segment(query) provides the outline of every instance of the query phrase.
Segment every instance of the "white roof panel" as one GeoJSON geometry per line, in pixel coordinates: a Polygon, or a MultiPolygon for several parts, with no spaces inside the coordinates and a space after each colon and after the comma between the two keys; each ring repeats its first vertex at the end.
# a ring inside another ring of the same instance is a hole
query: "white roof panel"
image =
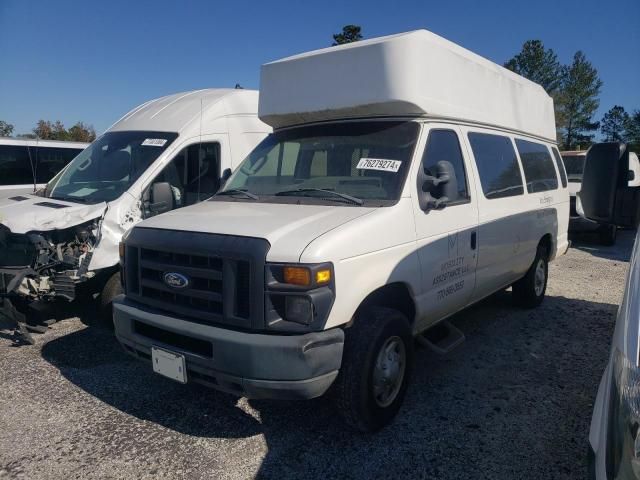
{"type": "Polygon", "coordinates": [[[259,115],[264,122],[278,128],[309,122],[358,117],[419,115],[455,119],[508,128],[556,141],[553,101],[541,86],[447,40],[426,30],[418,30],[314,51],[290,57],[263,65],[261,71],[259,115]]]}

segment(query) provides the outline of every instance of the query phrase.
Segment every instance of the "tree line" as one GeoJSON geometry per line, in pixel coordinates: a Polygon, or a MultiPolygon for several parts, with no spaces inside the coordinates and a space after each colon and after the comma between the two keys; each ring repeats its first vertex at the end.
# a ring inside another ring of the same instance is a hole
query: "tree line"
{"type": "MultiPolygon", "coordinates": [[[[96,134],[93,126],[88,125],[81,121],[78,122],[68,129],[66,129],[63,123],[58,120],[54,122],[42,120],[39,120],[30,133],[16,135],[16,138],[51,140],[70,141],[85,142],[89,143],[96,139],[96,134]]],[[[0,119],[0,137],[11,137],[14,130],[14,125],[0,119]]]]}
{"type": "MultiPolygon", "coordinates": [[[[527,40],[519,52],[504,63],[504,67],[541,85],[554,100],[555,115],[557,131],[557,141],[563,150],[586,149],[594,142],[596,132],[600,131],[603,141],[620,141],[631,144],[632,149],[640,150],[640,109],[630,113],[626,112],[623,106],[615,105],[598,121],[594,117],[600,105],[599,96],[603,83],[599,77],[597,70],[581,50],[575,53],[569,66],[561,64],[555,52],[550,48],[546,48],[541,40],[527,40]]],[[[361,26],[356,25],[345,25],[341,33],[333,35],[333,46],[358,41],[363,38],[361,26]]]]}
{"type": "MultiPolygon", "coordinates": [[[[629,113],[620,105],[613,106],[599,121],[594,118],[596,112],[600,105],[599,97],[603,84],[596,69],[582,51],[577,51],[569,65],[561,64],[555,52],[550,48],[546,48],[541,40],[527,40],[518,53],[504,63],[504,67],[541,85],[554,100],[555,115],[557,131],[557,141],[563,150],[586,149],[594,142],[596,132],[600,131],[604,141],[621,141],[631,144],[632,149],[640,149],[640,108],[629,113]]],[[[60,121],[51,122],[40,119],[31,133],[19,135],[17,137],[92,142],[96,137],[93,127],[82,122],[78,122],[67,130],[60,121]]],[[[363,38],[361,26],[356,25],[345,25],[341,32],[333,35],[333,46],[359,41],[363,38]]],[[[14,126],[0,119],[0,136],[12,136],[14,126]]]]}

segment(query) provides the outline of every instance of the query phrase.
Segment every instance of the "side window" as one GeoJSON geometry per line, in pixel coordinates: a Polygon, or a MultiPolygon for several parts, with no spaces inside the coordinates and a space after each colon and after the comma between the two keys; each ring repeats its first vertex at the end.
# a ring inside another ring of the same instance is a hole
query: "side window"
{"type": "Polygon", "coordinates": [[[37,183],[46,183],[52,178],[74,158],[83,150],[81,149],[62,148],[48,147],[37,147],[36,179],[37,183]]]}
{"type": "Polygon", "coordinates": [[[538,143],[520,139],[515,140],[522,163],[527,185],[527,189],[529,193],[534,193],[557,189],[558,187],[558,181],[552,158],[549,153],[547,146],[538,143]]]}
{"type": "Polygon", "coordinates": [[[558,148],[553,147],[552,150],[554,158],[558,171],[560,174],[561,181],[563,188],[567,187],[567,176],[564,167],[564,163],[557,149],[558,148]]]}
{"type": "Polygon", "coordinates": [[[484,195],[488,199],[501,198],[525,194],[521,174],[515,151],[510,138],[500,135],[471,132],[468,135],[469,140],[477,166],[484,195]]]}
{"type": "Polygon", "coordinates": [[[31,148],[31,159],[30,161],[29,151],[26,146],[7,145],[0,145],[0,185],[32,185],[34,181],[31,164],[32,160],[35,164],[35,148],[31,148]]]}
{"type": "Polygon", "coordinates": [[[309,177],[323,177],[328,175],[327,162],[327,152],[318,150],[313,153],[313,157],[311,159],[309,177]]]}
{"type": "MultiPolygon", "coordinates": [[[[220,171],[220,147],[218,143],[202,143],[188,146],[182,149],[163,169],[154,179],[151,185],[143,195],[143,200],[147,206],[154,204],[153,193],[153,185],[159,183],[168,183],[173,199],[173,208],[179,208],[197,203],[215,194],[219,187],[220,171]]],[[[145,208],[145,216],[151,216],[160,212],[155,212],[150,208],[145,208]]]]}
{"type": "MultiPolygon", "coordinates": [[[[457,134],[453,130],[438,129],[430,131],[422,160],[422,166],[426,174],[430,176],[437,176],[437,171],[440,162],[449,162],[455,173],[455,178],[457,185],[457,198],[449,200],[452,202],[467,200],[470,198],[468,188],[466,173],[462,154],[457,134]]],[[[436,199],[440,196],[438,192],[430,192],[436,199]]]]}

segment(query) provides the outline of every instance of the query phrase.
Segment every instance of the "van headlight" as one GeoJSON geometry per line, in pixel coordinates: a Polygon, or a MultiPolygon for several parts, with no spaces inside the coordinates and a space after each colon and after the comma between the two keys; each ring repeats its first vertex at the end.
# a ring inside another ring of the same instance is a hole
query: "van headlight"
{"type": "Polygon", "coordinates": [[[266,325],[271,329],[286,331],[319,330],[324,326],[335,297],[334,271],[332,263],[308,264],[285,264],[269,263],[266,269],[266,325]]]}
{"type": "Polygon", "coordinates": [[[614,479],[640,479],[640,368],[630,362],[628,358],[616,348],[613,353],[613,379],[610,399],[607,438],[606,463],[607,469],[607,478],[614,479]]]}

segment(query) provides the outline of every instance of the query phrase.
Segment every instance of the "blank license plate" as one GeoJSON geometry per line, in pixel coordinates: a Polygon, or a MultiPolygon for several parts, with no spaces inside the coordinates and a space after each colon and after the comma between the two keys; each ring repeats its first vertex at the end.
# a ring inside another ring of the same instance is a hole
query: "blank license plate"
{"type": "Polygon", "coordinates": [[[185,359],[183,355],[175,353],[155,347],[151,348],[153,368],[154,372],[158,373],[173,380],[183,383],[187,383],[187,379],[185,359]]]}

